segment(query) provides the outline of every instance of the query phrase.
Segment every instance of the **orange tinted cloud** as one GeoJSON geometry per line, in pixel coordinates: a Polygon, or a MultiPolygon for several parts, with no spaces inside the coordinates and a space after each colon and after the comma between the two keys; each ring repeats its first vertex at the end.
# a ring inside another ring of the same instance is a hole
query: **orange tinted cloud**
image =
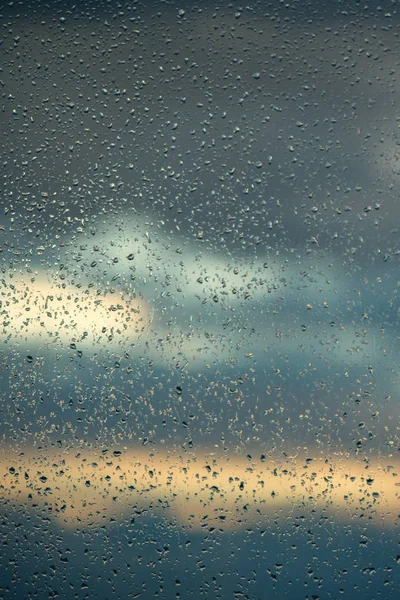
{"type": "Polygon", "coordinates": [[[323,513],[339,521],[351,522],[361,519],[363,523],[369,522],[379,527],[392,526],[398,519],[400,511],[400,461],[387,458],[369,460],[354,458],[338,453],[327,456],[317,452],[308,456],[285,458],[274,456],[243,458],[234,453],[228,454],[176,452],[154,453],[132,448],[121,453],[98,449],[57,451],[33,450],[3,452],[0,462],[0,494],[4,503],[48,512],[63,527],[81,527],[105,525],[113,521],[144,512],[161,514],[170,520],[197,530],[212,527],[227,530],[234,530],[253,525],[263,525],[271,519],[284,518],[294,514],[306,516],[312,512],[323,513]]]}
{"type": "Polygon", "coordinates": [[[62,282],[47,281],[42,277],[29,279],[17,276],[8,278],[0,290],[2,338],[10,343],[27,342],[31,345],[67,344],[78,343],[81,348],[91,348],[99,350],[103,346],[113,346],[130,342],[139,336],[148,323],[149,314],[145,304],[129,295],[121,293],[99,292],[87,287],[63,286],[62,282]]]}

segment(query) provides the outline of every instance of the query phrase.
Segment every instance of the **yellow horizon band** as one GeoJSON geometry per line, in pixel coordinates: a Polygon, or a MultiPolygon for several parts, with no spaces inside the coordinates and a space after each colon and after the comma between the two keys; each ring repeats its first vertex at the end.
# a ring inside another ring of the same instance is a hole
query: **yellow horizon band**
{"type": "Polygon", "coordinates": [[[165,515],[171,522],[199,531],[211,529],[232,530],[265,524],[269,521],[294,516],[306,516],[312,512],[322,513],[340,522],[371,524],[384,528],[400,525],[400,460],[388,457],[369,459],[353,458],[338,452],[326,458],[319,450],[307,455],[287,458],[276,456],[241,457],[234,453],[186,452],[167,451],[163,454],[133,448],[122,453],[99,449],[46,451],[47,450],[3,451],[0,461],[0,497],[4,505],[24,506],[28,509],[44,511],[64,528],[104,526],[118,520],[144,513],[165,515]]]}

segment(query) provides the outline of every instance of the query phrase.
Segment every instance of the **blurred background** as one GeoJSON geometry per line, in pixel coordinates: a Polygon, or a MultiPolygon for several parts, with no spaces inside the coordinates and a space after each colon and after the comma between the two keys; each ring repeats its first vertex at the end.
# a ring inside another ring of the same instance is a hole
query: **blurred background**
{"type": "MultiPolygon", "coordinates": [[[[360,460],[395,460],[399,451],[399,179],[398,112],[399,18],[397,2],[255,2],[247,5],[180,2],[21,2],[9,2],[1,7],[2,170],[0,263],[2,271],[1,407],[0,428],[4,449],[61,448],[67,453],[97,447],[203,452],[207,447],[241,457],[253,452],[282,454],[342,452],[360,460]],[[59,315],[47,308],[49,293],[57,299],[59,315]],[[99,315],[98,301],[112,307],[99,315]],[[29,321],[22,317],[29,303],[29,321]]],[[[37,597],[195,597],[394,598],[399,584],[398,522],[384,532],[358,521],[346,525],[304,518],[295,523],[266,524],[265,528],[211,535],[171,527],[159,518],[122,521],[72,534],[40,515],[6,507],[3,514],[2,594],[6,598],[37,597]]]]}

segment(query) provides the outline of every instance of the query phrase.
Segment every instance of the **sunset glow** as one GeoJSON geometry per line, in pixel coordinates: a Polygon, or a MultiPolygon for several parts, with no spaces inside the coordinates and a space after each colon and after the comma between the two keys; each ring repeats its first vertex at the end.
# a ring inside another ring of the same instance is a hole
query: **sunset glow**
{"type": "Polygon", "coordinates": [[[241,529],[249,525],[263,525],[268,521],[297,515],[306,517],[312,513],[325,514],[340,522],[359,521],[381,527],[390,527],[398,520],[400,509],[400,462],[391,458],[368,460],[350,457],[339,453],[326,456],[320,452],[302,456],[284,457],[263,455],[242,457],[236,454],[175,452],[153,453],[134,448],[121,452],[100,449],[59,451],[29,450],[3,453],[0,469],[0,486],[3,505],[20,505],[29,510],[43,510],[61,526],[69,528],[105,525],[143,512],[156,513],[183,526],[199,531],[210,527],[225,530],[241,529]]]}

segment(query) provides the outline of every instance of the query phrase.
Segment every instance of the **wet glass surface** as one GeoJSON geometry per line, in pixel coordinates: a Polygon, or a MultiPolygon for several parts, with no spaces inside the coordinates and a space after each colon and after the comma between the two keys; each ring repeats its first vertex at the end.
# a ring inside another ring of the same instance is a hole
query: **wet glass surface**
{"type": "Polygon", "coordinates": [[[190,598],[397,598],[400,583],[399,332],[398,103],[399,17],[396,3],[254,3],[249,5],[148,2],[86,2],[73,5],[32,2],[9,3],[1,9],[2,173],[0,264],[1,363],[0,462],[1,534],[1,598],[190,598]]]}

